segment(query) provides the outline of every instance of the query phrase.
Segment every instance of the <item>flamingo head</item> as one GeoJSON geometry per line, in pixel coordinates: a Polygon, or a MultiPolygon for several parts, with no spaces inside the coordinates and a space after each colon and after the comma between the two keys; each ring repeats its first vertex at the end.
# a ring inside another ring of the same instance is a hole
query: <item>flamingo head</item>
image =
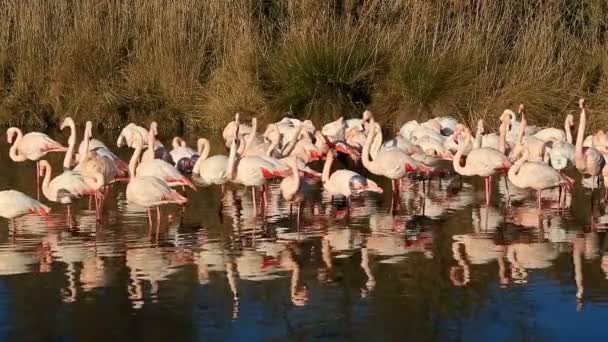
{"type": "Polygon", "coordinates": [[[151,121],[149,133],[154,135],[154,136],[158,135],[157,122],[153,121],[152,123],[151,121]]]}
{"type": "Polygon", "coordinates": [[[62,122],[60,126],[61,131],[62,130],[67,127],[71,127],[75,125],[75,124],[72,118],[70,117],[66,117],[62,122]]]}
{"type": "Polygon", "coordinates": [[[85,125],[85,137],[86,137],[90,139],[92,135],[92,129],[93,125],[91,121],[87,121],[85,125]]]}
{"type": "Polygon", "coordinates": [[[17,129],[13,128],[9,128],[6,132],[7,138],[7,142],[12,145],[15,135],[19,134],[18,133],[17,129]]]}
{"type": "Polygon", "coordinates": [[[574,116],[572,114],[568,114],[565,121],[568,126],[570,127],[574,126],[574,116]]]}

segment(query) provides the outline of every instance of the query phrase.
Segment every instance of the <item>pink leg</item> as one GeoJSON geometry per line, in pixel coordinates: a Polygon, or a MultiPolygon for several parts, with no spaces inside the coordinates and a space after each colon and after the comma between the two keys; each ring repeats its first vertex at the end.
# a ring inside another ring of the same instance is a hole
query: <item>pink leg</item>
{"type": "Polygon", "coordinates": [[[160,222],[161,217],[160,206],[157,206],[157,221],[160,222]]]}
{"type": "Polygon", "coordinates": [[[40,200],[40,165],[38,160],[36,163],[36,184],[37,196],[37,200],[40,200]]]}
{"type": "Polygon", "coordinates": [[[251,187],[252,197],[253,204],[254,208],[254,212],[257,212],[256,207],[256,200],[255,191],[255,187],[251,187]]]}
{"type": "Polygon", "coordinates": [[[542,191],[540,190],[538,190],[537,195],[537,199],[538,209],[540,212],[541,208],[541,195],[542,191]]]}
{"type": "Polygon", "coordinates": [[[152,221],[151,208],[149,208],[147,209],[148,215],[148,220],[150,228],[152,227],[152,221]]]}
{"type": "Polygon", "coordinates": [[[486,202],[486,206],[489,206],[489,179],[487,176],[484,180],[485,184],[485,192],[486,202]]]}

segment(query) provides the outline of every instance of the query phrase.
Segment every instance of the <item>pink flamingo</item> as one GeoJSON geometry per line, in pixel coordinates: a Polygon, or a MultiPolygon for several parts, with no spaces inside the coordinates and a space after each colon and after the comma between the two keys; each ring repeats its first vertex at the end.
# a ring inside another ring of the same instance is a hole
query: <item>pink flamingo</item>
{"type": "Polygon", "coordinates": [[[372,117],[369,121],[369,130],[363,148],[362,161],[365,168],[373,174],[383,176],[392,180],[392,190],[395,197],[399,191],[399,185],[400,179],[406,176],[408,172],[419,171],[428,174],[432,173],[433,169],[417,161],[400,149],[395,147],[380,147],[382,140],[382,134],[372,117]],[[380,142],[376,151],[374,160],[370,160],[370,150],[375,136],[379,136],[380,142]]]}
{"type": "Polygon", "coordinates": [[[272,178],[285,176],[291,174],[291,169],[277,169],[277,165],[263,157],[259,156],[240,156],[237,152],[239,142],[235,138],[231,145],[226,172],[228,179],[234,183],[241,184],[247,187],[252,187],[252,197],[255,205],[255,187],[261,187],[262,191],[263,199],[265,199],[265,185],[268,179],[272,178]]]}
{"type": "MultiPolygon", "coordinates": [[[[486,205],[490,204],[491,176],[499,172],[505,172],[511,167],[511,163],[508,159],[502,152],[492,148],[483,148],[472,149],[466,157],[466,161],[464,167],[460,162],[467,144],[471,144],[471,133],[469,129],[465,129],[466,136],[465,143],[461,145],[453,159],[453,165],[455,172],[463,176],[477,176],[484,177],[485,181],[485,187],[486,205]]],[[[504,124],[501,127],[501,146],[505,139],[505,129],[504,124]]],[[[500,149],[504,151],[504,146],[500,149]]]]}
{"type": "Polygon", "coordinates": [[[509,169],[508,174],[509,179],[517,188],[525,189],[529,188],[537,191],[537,199],[538,209],[541,210],[541,197],[542,191],[562,186],[569,188],[573,186],[574,182],[572,179],[562,174],[545,163],[537,161],[527,161],[530,153],[525,149],[521,158],[509,169]]]}
{"type": "Polygon", "coordinates": [[[39,186],[40,182],[39,173],[39,165],[38,161],[42,158],[49,152],[64,152],[68,149],[58,142],[52,139],[46,134],[38,132],[31,132],[23,135],[22,130],[16,127],[11,127],[6,130],[7,142],[12,145],[9,151],[9,157],[16,162],[22,162],[28,160],[36,161],[37,168],[36,173],[37,181],[36,186],[39,199],[39,186]]]}
{"type": "Polygon", "coordinates": [[[210,185],[214,184],[222,186],[222,194],[223,192],[223,185],[227,179],[226,174],[228,163],[228,157],[224,155],[216,155],[209,157],[210,151],[210,145],[208,140],[204,138],[200,138],[197,142],[197,148],[200,156],[193,168],[193,178],[198,179],[205,185],[210,185]]]}
{"type": "Polygon", "coordinates": [[[173,203],[183,205],[187,203],[187,199],[174,190],[162,179],[154,176],[143,176],[136,173],[136,169],[142,150],[142,143],[135,141],[135,150],[129,164],[130,180],[126,189],[126,197],[127,201],[143,207],[147,209],[149,225],[152,226],[152,216],[151,209],[156,206],[157,214],[157,223],[160,222],[160,205],[173,203]]]}
{"type": "MultiPolygon", "coordinates": [[[[103,176],[105,192],[108,190],[107,186],[111,184],[116,178],[120,171],[112,157],[97,150],[89,150],[89,143],[92,137],[92,121],[86,121],[85,130],[83,141],[85,151],[89,151],[81,155],[79,163],[75,169],[79,171],[85,178],[97,179],[99,174],[103,176]]],[[[96,209],[97,219],[101,221],[101,216],[103,209],[104,193],[98,193],[98,196],[95,197],[96,201],[96,209]]]]}
{"type": "Polygon", "coordinates": [[[336,195],[346,197],[348,204],[348,209],[350,206],[350,197],[354,194],[358,194],[367,191],[381,193],[384,191],[376,183],[366,178],[355,172],[348,170],[337,170],[330,175],[331,167],[335,157],[334,151],[329,151],[323,169],[322,177],[323,187],[332,197],[336,195]]]}
{"type": "MultiPolygon", "coordinates": [[[[583,147],[583,143],[586,123],[586,114],[585,101],[582,97],[579,101],[579,107],[581,110],[575,146],[575,166],[580,173],[584,175],[589,175],[594,178],[592,182],[592,192],[595,187],[595,177],[599,176],[604,168],[606,163],[604,158],[600,151],[593,147],[583,147]]],[[[608,185],[608,181],[604,183],[608,185]]]]}
{"type": "MultiPolygon", "coordinates": [[[[192,182],[180,172],[172,165],[161,159],[155,159],[153,149],[149,148],[146,152],[148,154],[148,158],[144,158],[137,168],[137,174],[141,176],[152,176],[157,177],[163,180],[172,187],[175,186],[187,186],[195,190],[196,189],[192,182]]],[[[156,122],[152,122],[148,136],[148,146],[154,146],[155,136],[158,135],[156,122]]]]}
{"type": "MultiPolygon", "coordinates": [[[[70,170],[66,170],[61,174],[51,180],[52,170],[51,165],[45,160],[40,160],[40,173],[43,178],[42,185],[42,191],[44,195],[49,201],[67,204],[67,213],[68,221],[71,222],[71,215],[70,204],[76,199],[86,195],[96,195],[96,202],[98,202],[100,195],[98,191],[105,184],[103,174],[97,173],[94,178],[84,177],[70,170]]],[[[97,203],[95,211],[99,210],[99,206],[97,203]]],[[[100,217],[100,213],[96,212],[96,216],[100,217]]]]}
{"type": "Polygon", "coordinates": [[[48,215],[50,211],[50,208],[38,201],[16,190],[6,190],[4,191],[0,191],[0,216],[12,220],[14,229],[16,227],[15,222],[16,218],[24,215],[31,214],[48,215]]]}

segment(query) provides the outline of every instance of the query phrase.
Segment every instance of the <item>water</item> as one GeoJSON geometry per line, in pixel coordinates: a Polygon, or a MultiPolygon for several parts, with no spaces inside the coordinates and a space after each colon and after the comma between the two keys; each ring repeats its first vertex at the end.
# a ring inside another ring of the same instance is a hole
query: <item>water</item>
{"type": "MultiPolygon", "coordinates": [[[[392,215],[390,194],[355,198],[349,215],[343,202],[330,203],[330,199],[320,194],[303,206],[299,225],[295,214],[281,198],[277,184],[272,184],[267,209],[254,211],[250,193],[239,187],[229,187],[221,202],[219,189],[211,187],[187,193],[191,201],[183,214],[177,206],[163,209],[164,218],[159,228],[149,229],[145,212],[135,210],[124,201],[124,185],[116,186],[107,204],[103,223],[98,224],[85,199],[78,204],[72,228],[67,224],[63,207],[52,204],[53,212],[49,217],[28,216],[18,219],[16,231],[6,220],[0,221],[0,341],[85,341],[94,340],[199,341],[367,340],[507,341],[520,340],[553,341],[603,337],[603,321],[608,310],[608,262],[602,265],[608,241],[604,229],[608,217],[600,205],[591,208],[589,191],[579,187],[568,201],[572,209],[562,212],[552,209],[557,193],[547,194],[546,208],[539,219],[533,194],[515,193],[513,209],[504,209],[502,180],[494,184],[494,204],[488,208],[482,206],[483,186],[476,180],[465,180],[460,189],[456,180],[434,181],[426,199],[417,183],[407,182],[400,197],[401,209],[392,215]]],[[[12,163],[4,151],[1,155],[0,186],[34,194],[33,163],[12,163]]],[[[61,156],[51,157],[55,170],[60,166],[61,156]]],[[[385,189],[391,189],[387,182],[379,180],[385,189]]]]}

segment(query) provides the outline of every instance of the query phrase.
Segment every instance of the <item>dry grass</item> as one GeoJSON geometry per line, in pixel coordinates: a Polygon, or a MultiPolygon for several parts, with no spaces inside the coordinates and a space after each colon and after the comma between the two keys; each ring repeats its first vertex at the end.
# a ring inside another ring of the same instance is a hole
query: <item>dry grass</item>
{"type": "Polygon", "coordinates": [[[574,108],[577,96],[588,96],[592,109],[592,123],[597,127],[608,125],[608,5],[602,0],[575,1],[571,0],[551,1],[513,0],[498,1],[460,0],[331,1],[295,0],[198,1],[194,0],[84,0],[69,2],[23,0],[4,0],[0,5],[0,123],[45,126],[68,114],[81,121],[91,119],[110,129],[131,120],[143,122],[153,119],[178,127],[220,127],[236,111],[270,121],[287,111],[321,121],[340,115],[357,115],[366,107],[374,109],[380,121],[396,125],[407,119],[449,114],[471,122],[479,117],[496,118],[503,109],[524,101],[535,124],[555,124],[574,108]]]}

